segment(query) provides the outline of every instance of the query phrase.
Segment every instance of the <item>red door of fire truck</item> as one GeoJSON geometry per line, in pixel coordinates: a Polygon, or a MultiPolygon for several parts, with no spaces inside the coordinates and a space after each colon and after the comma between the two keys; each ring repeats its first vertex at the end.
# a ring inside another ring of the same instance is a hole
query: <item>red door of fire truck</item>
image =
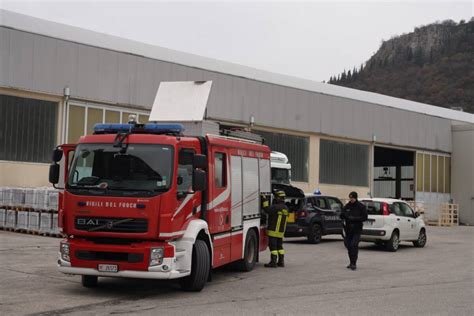
{"type": "MultiPolygon", "coordinates": [[[[63,154],[62,153],[62,158],[59,162],[60,166],[60,181],[57,186],[58,189],[64,189],[68,179],[69,172],[73,159],[76,147],[76,144],[65,144],[58,146],[58,150],[62,150],[63,154]]],[[[63,191],[60,191],[58,197],[58,225],[60,228],[64,228],[64,219],[65,213],[64,215],[63,200],[63,191]]]]}
{"type": "Polygon", "coordinates": [[[231,240],[230,232],[231,228],[230,207],[231,200],[230,199],[231,186],[230,179],[229,156],[226,147],[212,146],[209,151],[210,152],[209,167],[209,205],[207,218],[210,232],[213,237],[214,251],[213,266],[216,267],[231,262],[231,240]]]}

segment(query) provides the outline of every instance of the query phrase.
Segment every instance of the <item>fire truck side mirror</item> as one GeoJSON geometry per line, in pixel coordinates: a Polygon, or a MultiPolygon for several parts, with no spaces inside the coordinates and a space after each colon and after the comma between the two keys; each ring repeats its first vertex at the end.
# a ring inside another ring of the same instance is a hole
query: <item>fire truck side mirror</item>
{"type": "Polygon", "coordinates": [[[193,191],[203,191],[207,189],[207,173],[204,171],[199,169],[195,169],[193,172],[193,181],[192,188],[193,186],[193,191]]]}
{"type": "Polygon", "coordinates": [[[204,155],[195,154],[193,158],[193,167],[199,169],[207,169],[207,157],[204,155]]]}
{"type": "Polygon", "coordinates": [[[57,184],[59,181],[60,169],[60,165],[55,163],[54,163],[50,165],[49,174],[49,182],[53,184],[57,184]]]}
{"type": "Polygon", "coordinates": [[[53,151],[52,157],[52,161],[54,162],[58,162],[62,159],[63,153],[63,151],[57,148],[56,147],[53,151]]]}

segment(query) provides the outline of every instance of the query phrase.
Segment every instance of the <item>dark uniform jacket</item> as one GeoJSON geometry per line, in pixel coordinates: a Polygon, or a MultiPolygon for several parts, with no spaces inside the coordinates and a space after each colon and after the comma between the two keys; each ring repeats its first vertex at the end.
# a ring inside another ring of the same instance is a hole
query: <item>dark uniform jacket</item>
{"type": "Polygon", "coordinates": [[[268,214],[268,222],[267,233],[269,237],[283,238],[286,227],[286,224],[288,215],[288,211],[287,207],[284,202],[285,201],[280,200],[276,200],[274,204],[269,207],[264,208],[264,212],[268,214]]]}
{"type": "Polygon", "coordinates": [[[341,218],[346,221],[346,233],[359,234],[362,232],[363,222],[368,218],[366,206],[357,200],[355,203],[347,203],[344,207],[341,213],[341,218]]]}

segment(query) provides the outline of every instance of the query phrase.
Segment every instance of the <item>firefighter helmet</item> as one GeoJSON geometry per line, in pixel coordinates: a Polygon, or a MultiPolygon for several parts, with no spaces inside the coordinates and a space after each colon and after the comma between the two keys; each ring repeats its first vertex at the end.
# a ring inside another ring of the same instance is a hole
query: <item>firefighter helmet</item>
{"type": "Polygon", "coordinates": [[[274,193],[275,197],[278,198],[282,199],[286,198],[286,193],[283,191],[278,191],[274,193]]]}

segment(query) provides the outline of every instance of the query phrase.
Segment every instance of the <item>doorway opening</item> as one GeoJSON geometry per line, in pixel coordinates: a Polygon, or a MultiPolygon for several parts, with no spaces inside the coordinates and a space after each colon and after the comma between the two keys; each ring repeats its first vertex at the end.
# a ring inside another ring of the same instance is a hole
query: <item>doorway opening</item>
{"type": "Polygon", "coordinates": [[[415,152],[384,147],[375,146],[374,151],[374,197],[391,198],[410,200],[415,200],[415,177],[414,166],[415,152]]]}

